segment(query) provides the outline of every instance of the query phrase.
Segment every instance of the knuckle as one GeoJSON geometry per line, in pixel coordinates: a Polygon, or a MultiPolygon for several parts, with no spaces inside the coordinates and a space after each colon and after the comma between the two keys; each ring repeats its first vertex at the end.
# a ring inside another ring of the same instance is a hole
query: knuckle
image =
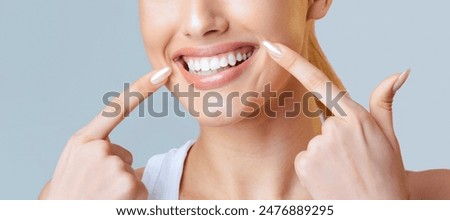
{"type": "Polygon", "coordinates": [[[377,101],[379,100],[375,98],[375,94],[372,93],[369,100],[369,104],[372,108],[373,107],[377,106],[379,101],[377,101]]]}
{"type": "Polygon", "coordinates": [[[323,122],[322,127],[322,133],[325,134],[329,134],[333,132],[338,131],[341,126],[340,125],[340,120],[338,118],[334,117],[329,117],[323,122]]]}
{"type": "Polygon", "coordinates": [[[97,140],[84,145],[84,151],[89,154],[92,154],[98,156],[106,156],[110,154],[111,152],[110,145],[107,141],[101,140],[97,140]]]}
{"type": "Polygon", "coordinates": [[[328,89],[327,87],[327,83],[331,82],[328,78],[324,77],[324,73],[319,69],[314,67],[314,68],[309,69],[309,71],[304,73],[306,74],[304,81],[305,79],[310,86],[310,87],[322,90],[322,91],[326,91],[328,89]]]}
{"type": "Polygon", "coordinates": [[[292,69],[294,67],[297,60],[297,57],[295,55],[291,54],[287,55],[283,61],[284,61],[284,65],[286,69],[292,69]]]}
{"type": "Polygon", "coordinates": [[[109,166],[121,169],[123,169],[125,164],[124,163],[122,159],[119,157],[114,155],[109,157],[108,158],[108,164],[109,166]]]}
{"type": "Polygon", "coordinates": [[[311,154],[316,154],[319,150],[320,147],[324,145],[323,144],[322,137],[320,136],[316,136],[315,138],[311,139],[307,146],[308,152],[313,153],[311,154]]]}
{"type": "MultiPolygon", "coordinates": [[[[321,76],[323,73],[319,70],[314,69],[310,71],[312,72],[304,73],[308,75],[302,80],[312,88],[318,89],[321,90],[325,90],[326,86],[326,83],[324,83],[323,78],[317,76],[321,76]]],[[[319,95],[323,98],[323,96],[324,95],[320,94],[319,95]]],[[[314,93],[312,94],[316,94],[318,93],[314,93]]]]}
{"type": "Polygon", "coordinates": [[[379,105],[384,106],[387,104],[388,104],[392,105],[394,96],[394,93],[389,92],[389,93],[382,92],[382,91],[378,89],[380,88],[379,86],[376,90],[371,93],[370,100],[370,105],[376,106],[379,105]]]}
{"type": "Polygon", "coordinates": [[[109,147],[107,143],[103,143],[106,141],[95,141],[85,144],[81,145],[76,148],[76,152],[81,153],[79,154],[85,155],[85,157],[95,158],[99,159],[100,158],[104,158],[110,154],[110,152],[109,147]]]}
{"type": "Polygon", "coordinates": [[[68,152],[73,155],[76,155],[84,157],[95,158],[103,158],[109,155],[111,151],[110,147],[108,142],[103,140],[97,140],[89,142],[86,142],[82,140],[80,140],[76,137],[73,137],[76,139],[71,139],[66,146],[66,152],[68,152]]]}
{"type": "Polygon", "coordinates": [[[79,132],[74,133],[68,140],[67,144],[70,145],[77,145],[82,144],[85,140],[86,139],[82,132],[78,131],[79,132]]]}
{"type": "Polygon", "coordinates": [[[356,102],[352,102],[348,104],[350,108],[347,110],[348,114],[347,115],[357,119],[363,118],[367,117],[370,113],[362,106],[358,103],[356,102]]]}
{"type": "Polygon", "coordinates": [[[127,188],[131,190],[136,190],[138,187],[137,181],[136,181],[135,177],[128,173],[124,175],[122,182],[125,188],[127,188]]]}
{"type": "Polygon", "coordinates": [[[392,111],[393,100],[392,99],[388,100],[384,99],[385,100],[371,100],[370,103],[371,108],[377,107],[378,108],[388,111],[392,111]]]}
{"type": "Polygon", "coordinates": [[[68,145],[80,145],[88,143],[95,140],[91,137],[90,136],[85,130],[85,128],[82,128],[76,132],[68,139],[67,144],[68,145]]]}
{"type": "Polygon", "coordinates": [[[120,187],[120,194],[122,194],[126,196],[127,197],[132,197],[136,196],[139,190],[140,185],[135,176],[131,174],[126,172],[127,173],[123,173],[117,181],[120,187]]]}
{"type": "Polygon", "coordinates": [[[366,119],[368,116],[368,112],[364,110],[360,109],[353,112],[353,113],[356,118],[361,119],[366,119]]]}
{"type": "Polygon", "coordinates": [[[359,113],[359,115],[355,116],[355,117],[352,121],[351,125],[353,129],[355,132],[364,130],[365,126],[371,123],[368,123],[372,120],[373,120],[369,114],[359,113]]]}
{"type": "Polygon", "coordinates": [[[331,82],[330,80],[322,77],[312,77],[315,76],[323,76],[324,74],[320,69],[316,68],[312,68],[310,71],[310,79],[312,80],[311,83],[316,84],[312,86],[321,87],[325,87],[326,89],[326,84],[327,82],[331,82]]]}
{"type": "Polygon", "coordinates": [[[309,161],[307,157],[306,156],[306,152],[302,152],[298,154],[295,160],[295,167],[298,174],[298,175],[303,176],[301,177],[307,176],[309,167],[309,161]]]}

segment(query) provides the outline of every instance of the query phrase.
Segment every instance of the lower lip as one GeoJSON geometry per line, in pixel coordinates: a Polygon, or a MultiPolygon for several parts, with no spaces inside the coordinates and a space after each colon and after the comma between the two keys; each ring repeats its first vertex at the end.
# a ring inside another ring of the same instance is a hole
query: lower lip
{"type": "Polygon", "coordinates": [[[184,68],[183,64],[178,62],[178,65],[185,79],[197,89],[202,90],[207,90],[216,89],[222,87],[226,85],[240,76],[248,67],[252,63],[258,49],[255,49],[252,53],[251,57],[239,65],[211,75],[204,76],[198,75],[191,73],[184,68]]]}

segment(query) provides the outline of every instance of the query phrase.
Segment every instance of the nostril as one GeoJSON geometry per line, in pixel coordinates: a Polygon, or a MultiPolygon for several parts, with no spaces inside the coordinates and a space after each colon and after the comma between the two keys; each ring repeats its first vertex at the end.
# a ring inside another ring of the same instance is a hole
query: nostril
{"type": "MultiPolygon", "coordinates": [[[[203,36],[207,36],[215,34],[216,33],[220,31],[217,30],[208,30],[210,31],[206,31],[204,34],[203,32],[203,36]]],[[[193,36],[189,33],[187,31],[184,35],[187,37],[191,37],[193,36]]]]}
{"type": "Polygon", "coordinates": [[[210,30],[206,32],[205,31],[204,36],[207,36],[218,32],[218,30],[210,30]]]}

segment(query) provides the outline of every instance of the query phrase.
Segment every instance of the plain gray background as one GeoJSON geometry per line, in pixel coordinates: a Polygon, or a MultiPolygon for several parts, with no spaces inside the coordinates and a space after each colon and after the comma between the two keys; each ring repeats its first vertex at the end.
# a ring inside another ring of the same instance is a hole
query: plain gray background
{"type": "MultiPolygon", "coordinates": [[[[45,183],[51,176],[60,153],[67,139],[103,108],[102,95],[109,90],[121,91],[124,82],[131,82],[151,69],[144,50],[139,30],[137,1],[115,0],[79,0],[75,1],[59,0],[0,0],[0,176],[0,199],[35,199],[45,183]]],[[[328,57],[355,99],[366,107],[370,93],[380,81],[389,75],[411,67],[413,71],[410,79],[395,100],[395,125],[402,147],[406,168],[413,170],[450,167],[449,119],[446,112],[450,108],[448,87],[449,75],[448,70],[450,42],[450,32],[448,28],[450,1],[436,1],[384,0],[372,1],[344,0],[335,2],[330,14],[316,26],[319,39],[328,57]]],[[[164,152],[171,148],[181,146],[186,140],[195,138],[198,133],[198,126],[192,118],[167,117],[158,119],[146,117],[138,118],[135,114],[117,128],[111,136],[113,141],[126,147],[135,154],[135,167],[142,167],[151,155],[164,152]]]]}

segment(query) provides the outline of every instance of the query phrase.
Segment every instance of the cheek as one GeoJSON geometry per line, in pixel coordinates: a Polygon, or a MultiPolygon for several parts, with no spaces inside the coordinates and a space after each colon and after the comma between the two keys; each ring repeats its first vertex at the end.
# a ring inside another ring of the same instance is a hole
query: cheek
{"type": "Polygon", "coordinates": [[[280,42],[297,49],[299,45],[302,45],[306,23],[307,1],[295,0],[266,0],[262,1],[258,0],[249,0],[245,1],[231,1],[228,11],[233,19],[231,23],[235,23],[249,31],[254,33],[260,37],[276,42],[280,42]]]}
{"type": "Polygon", "coordinates": [[[145,48],[151,62],[154,67],[164,59],[164,51],[166,46],[169,42],[171,38],[175,33],[177,29],[177,20],[176,16],[171,16],[171,12],[178,10],[176,4],[170,4],[170,1],[146,1],[142,0],[140,6],[140,18],[141,32],[145,48]]]}

